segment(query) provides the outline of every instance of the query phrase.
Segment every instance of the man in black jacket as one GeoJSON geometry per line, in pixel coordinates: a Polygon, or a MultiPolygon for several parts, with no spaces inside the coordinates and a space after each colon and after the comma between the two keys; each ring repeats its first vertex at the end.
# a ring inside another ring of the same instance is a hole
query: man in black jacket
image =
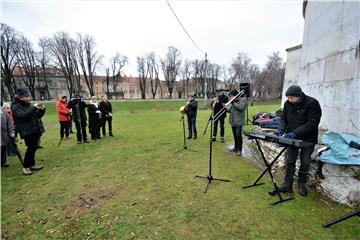
{"type": "Polygon", "coordinates": [[[197,137],[196,120],[198,104],[195,98],[196,96],[195,94],[191,96],[191,97],[187,104],[187,110],[188,128],[188,135],[187,139],[191,139],[192,137],[192,133],[194,133],[194,139],[198,138],[197,137]]]}
{"type": "Polygon", "coordinates": [[[104,95],[102,100],[99,105],[99,110],[101,111],[102,115],[102,133],[104,138],[106,135],[106,122],[108,122],[109,134],[109,136],[114,136],[112,132],[112,108],[111,104],[108,100],[107,95],[104,95]]]}
{"type": "Polygon", "coordinates": [[[67,108],[72,109],[73,116],[73,120],[75,124],[77,132],[77,142],[79,145],[83,141],[84,143],[88,143],[86,130],[87,120],[85,110],[86,107],[87,109],[87,105],[83,100],[82,102],[82,98],[80,95],[76,94],[70,101],[67,106],[67,108]]]}
{"type": "Polygon", "coordinates": [[[25,88],[17,88],[17,94],[14,99],[11,106],[12,111],[16,130],[24,141],[27,148],[24,159],[23,174],[28,175],[32,174],[32,170],[39,170],[44,167],[40,165],[35,165],[35,153],[38,148],[39,138],[43,130],[43,128],[41,121],[42,116],[45,114],[45,108],[41,103],[33,107],[30,103],[30,94],[25,88]]]}
{"type": "MultiPolygon", "coordinates": [[[[283,115],[282,115],[280,124],[275,134],[279,136],[283,135],[288,138],[301,140],[314,143],[312,147],[301,148],[300,153],[300,157],[301,163],[298,175],[298,189],[301,196],[306,196],[308,193],[306,185],[311,158],[311,155],[318,138],[318,128],[322,114],[319,102],[315,99],[304,94],[299,86],[293,85],[287,89],[286,94],[288,99],[284,104],[283,115]]],[[[292,192],[293,177],[296,169],[296,160],[300,149],[296,147],[288,147],[287,151],[285,180],[283,184],[279,186],[279,192],[292,192]]]]}
{"type": "MultiPolygon", "coordinates": [[[[221,110],[223,109],[223,104],[227,103],[229,101],[227,96],[223,93],[225,92],[221,90],[218,92],[218,96],[212,101],[211,105],[214,110],[214,116],[221,110]]],[[[224,124],[226,116],[226,110],[225,113],[220,116],[219,120],[215,121],[214,124],[212,140],[215,141],[216,141],[217,130],[218,128],[218,124],[220,121],[220,138],[221,142],[224,142],[224,135],[225,131],[224,124]]]]}

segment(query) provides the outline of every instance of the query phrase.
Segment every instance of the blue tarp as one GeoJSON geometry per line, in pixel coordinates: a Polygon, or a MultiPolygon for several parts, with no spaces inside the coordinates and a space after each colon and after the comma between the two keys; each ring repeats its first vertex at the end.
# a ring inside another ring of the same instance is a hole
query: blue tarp
{"type": "Polygon", "coordinates": [[[330,149],[321,153],[320,160],[324,162],[329,163],[345,165],[360,165],[360,150],[349,146],[349,142],[353,141],[360,144],[360,137],[355,136],[343,133],[332,131],[328,131],[323,134],[322,139],[323,144],[327,145],[330,149]]]}

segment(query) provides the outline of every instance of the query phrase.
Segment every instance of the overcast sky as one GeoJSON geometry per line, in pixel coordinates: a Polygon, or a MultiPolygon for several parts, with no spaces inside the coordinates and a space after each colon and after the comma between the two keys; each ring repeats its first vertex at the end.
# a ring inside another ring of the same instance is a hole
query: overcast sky
{"type": "MultiPolygon", "coordinates": [[[[169,46],[174,46],[181,51],[183,59],[204,59],[204,54],[194,46],[182,29],[170,9],[165,0],[159,1],[53,1],[1,1],[1,21],[13,27],[24,35],[36,45],[39,38],[61,31],[69,32],[74,38],[77,32],[89,34],[96,38],[98,52],[104,55],[104,64],[109,66],[109,59],[117,52],[128,56],[130,61],[125,73],[129,75],[136,75],[136,57],[154,51],[157,55],[164,56],[169,46]]],[[[238,52],[247,52],[254,62],[262,68],[266,62],[268,55],[275,51],[279,51],[286,62],[286,54],[285,49],[302,43],[304,21],[302,15],[302,0],[286,1],[241,1],[179,1],[169,0],[172,7],[192,38],[202,50],[208,54],[208,59],[220,65],[229,65],[238,52]]]]}

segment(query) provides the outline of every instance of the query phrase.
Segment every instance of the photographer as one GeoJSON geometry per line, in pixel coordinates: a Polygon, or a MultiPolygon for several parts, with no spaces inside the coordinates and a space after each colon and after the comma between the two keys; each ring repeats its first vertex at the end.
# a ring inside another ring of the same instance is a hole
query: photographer
{"type": "MultiPolygon", "coordinates": [[[[214,110],[214,116],[221,110],[223,109],[223,104],[227,103],[228,102],[228,98],[222,90],[219,90],[218,94],[217,92],[217,97],[212,101],[211,105],[214,110]]],[[[225,113],[220,116],[219,120],[218,120],[214,122],[213,134],[212,139],[214,141],[216,141],[216,138],[218,126],[219,121],[220,121],[220,136],[221,142],[224,142],[224,132],[225,134],[224,124],[226,116],[226,113],[225,113]]]]}
{"type": "Polygon", "coordinates": [[[64,132],[67,140],[69,137],[70,123],[71,119],[70,118],[71,110],[67,108],[67,104],[68,104],[66,95],[65,97],[64,95],[62,98],[58,100],[56,106],[57,114],[60,125],[60,136],[62,140],[64,137],[64,132]]]}
{"type": "Polygon", "coordinates": [[[85,143],[90,143],[87,139],[87,135],[86,130],[87,120],[85,110],[86,107],[87,109],[87,105],[83,100],[82,102],[82,98],[80,95],[76,94],[70,101],[67,106],[68,109],[72,109],[73,116],[73,120],[75,124],[77,132],[77,143],[81,145],[82,141],[85,143]]]}
{"type": "Polygon", "coordinates": [[[39,170],[44,167],[40,165],[35,165],[35,154],[38,147],[39,139],[42,133],[43,129],[41,119],[45,112],[45,107],[43,104],[39,104],[32,106],[30,103],[30,95],[28,91],[24,88],[21,87],[16,89],[17,93],[12,103],[11,107],[13,114],[15,125],[16,130],[24,141],[27,148],[24,159],[23,175],[31,175],[33,170],[39,170]]]}

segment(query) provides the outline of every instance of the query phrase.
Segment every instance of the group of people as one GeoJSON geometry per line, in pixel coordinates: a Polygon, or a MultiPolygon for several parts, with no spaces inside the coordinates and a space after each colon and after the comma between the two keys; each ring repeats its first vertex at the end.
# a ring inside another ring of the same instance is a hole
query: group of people
{"type": "Polygon", "coordinates": [[[64,135],[68,139],[70,134],[71,122],[73,120],[75,124],[76,129],[77,141],[78,144],[85,143],[89,143],[87,136],[87,131],[86,129],[88,125],[89,130],[92,140],[100,139],[106,136],[106,123],[108,123],[109,136],[114,136],[112,132],[112,106],[105,94],[102,98],[102,100],[99,104],[97,101],[97,97],[95,96],[92,97],[89,104],[85,103],[80,95],[76,94],[69,102],[66,96],[61,97],[58,101],[56,106],[58,118],[60,125],[60,139],[64,139],[64,135]],[[85,110],[87,108],[89,124],[87,122],[87,118],[85,110]],[[102,137],[101,136],[101,128],[102,130],[102,137]]]}
{"type": "MultiPolygon", "coordinates": [[[[247,105],[247,100],[245,97],[241,96],[235,99],[235,98],[239,93],[236,89],[230,90],[229,96],[230,97],[226,96],[224,91],[218,91],[216,98],[212,100],[211,105],[213,112],[214,117],[224,108],[225,104],[229,102],[229,97],[231,102],[231,103],[226,105],[226,111],[230,113],[229,122],[232,128],[233,135],[234,139],[234,148],[229,151],[239,156],[243,155],[242,154],[242,128],[245,123],[245,112],[247,105]]],[[[196,98],[196,94],[193,94],[187,103],[186,107],[186,111],[188,122],[188,135],[187,139],[191,139],[193,135],[195,140],[197,137],[196,120],[198,104],[196,98]]],[[[216,138],[218,130],[218,125],[220,125],[220,141],[224,143],[225,128],[225,124],[226,112],[223,114],[218,116],[220,117],[214,121],[213,134],[211,140],[216,142],[216,138]]]]}
{"type": "MultiPolygon", "coordinates": [[[[287,100],[284,104],[283,112],[280,125],[275,134],[286,138],[297,139],[313,143],[313,146],[304,148],[288,147],[286,161],[286,171],[284,181],[277,189],[281,192],[292,192],[293,180],[297,158],[300,152],[300,168],[298,176],[298,188],[300,195],[304,196],[308,194],[306,186],[311,157],[318,138],[318,128],[322,114],[319,102],[315,99],[305,94],[299,86],[293,85],[288,88],[286,92],[287,100]]],[[[44,166],[35,164],[35,154],[40,144],[40,137],[45,131],[42,119],[46,110],[43,104],[31,104],[29,91],[22,87],[16,89],[16,94],[10,108],[7,104],[1,107],[1,167],[7,167],[6,154],[14,154],[16,149],[15,138],[17,133],[24,141],[27,148],[22,162],[23,166],[23,174],[30,175],[33,171],[40,170],[44,166]]],[[[76,95],[68,102],[66,95],[58,100],[56,107],[60,126],[60,139],[69,138],[71,122],[73,119],[77,132],[77,143],[89,143],[86,130],[87,120],[85,109],[87,109],[89,118],[89,131],[91,135],[91,139],[96,140],[101,138],[100,133],[102,127],[102,136],[106,137],[106,121],[108,124],[109,136],[113,136],[112,129],[112,107],[105,94],[98,105],[96,97],[92,97],[89,104],[85,103],[80,95],[76,95]]],[[[245,113],[247,106],[247,100],[245,96],[238,96],[239,92],[233,88],[227,97],[223,91],[219,91],[217,96],[211,103],[215,116],[225,107],[227,112],[230,113],[229,120],[232,130],[234,141],[234,147],[231,152],[241,157],[243,145],[242,132],[245,122],[245,113]]],[[[198,105],[196,95],[192,95],[187,104],[188,132],[188,139],[197,137],[196,121],[198,105]]],[[[212,141],[216,141],[217,129],[220,124],[220,141],[224,142],[226,112],[214,121],[212,141]]]]}
{"type": "MultiPolygon", "coordinates": [[[[1,104],[0,112],[1,122],[1,167],[8,167],[7,159],[7,155],[14,155],[19,154],[16,143],[16,135],[23,139],[27,148],[23,159],[18,155],[23,166],[22,171],[24,175],[31,175],[33,171],[40,170],[44,167],[41,165],[36,165],[35,158],[36,151],[40,148],[40,138],[45,131],[44,125],[42,119],[46,111],[45,105],[40,103],[31,105],[29,92],[26,88],[20,87],[16,89],[16,93],[10,107],[9,103],[1,104]]],[[[96,96],[92,97],[89,104],[85,103],[80,95],[76,95],[68,102],[66,95],[60,98],[57,102],[56,106],[57,114],[60,125],[60,137],[61,141],[65,136],[68,140],[70,134],[72,121],[74,121],[77,132],[77,144],[88,143],[86,127],[88,125],[92,140],[96,140],[101,138],[101,127],[102,129],[102,136],[106,137],[106,123],[108,123],[109,136],[114,136],[112,132],[112,108],[111,104],[108,100],[106,95],[103,96],[102,100],[98,105],[96,96]],[[87,123],[87,117],[84,109],[87,109],[89,118],[89,126],[87,123]]]]}
{"type": "MultiPolygon", "coordinates": [[[[301,140],[313,143],[311,147],[300,148],[296,147],[287,147],[286,170],[283,184],[278,187],[278,191],[283,192],[293,192],[293,180],[296,168],[296,161],[300,152],[300,167],[298,175],[298,190],[300,195],[305,196],[309,194],[306,185],[310,164],[312,154],[314,150],[314,146],[317,142],[318,138],[318,128],[322,114],[319,102],[314,98],[306,95],[298,85],[292,85],[287,90],[285,94],[287,99],[284,104],[283,113],[281,118],[281,122],[277,130],[274,134],[282,137],[301,140]]],[[[234,153],[238,156],[242,156],[243,141],[242,136],[242,131],[245,124],[245,113],[247,106],[247,100],[244,95],[238,96],[239,92],[233,88],[229,93],[229,97],[226,96],[224,91],[218,91],[216,98],[212,101],[211,105],[213,110],[214,117],[225,107],[227,112],[230,113],[229,120],[232,130],[234,141],[234,148],[229,151],[234,153]]],[[[196,128],[197,102],[193,94],[187,104],[188,132],[188,140],[194,133],[194,139],[196,139],[196,128]]],[[[224,142],[226,112],[218,118],[214,120],[213,133],[211,141],[216,141],[218,125],[220,125],[220,141],[224,142]]],[[[273,188],[272,193],[276,192],[273,188]]]]}

